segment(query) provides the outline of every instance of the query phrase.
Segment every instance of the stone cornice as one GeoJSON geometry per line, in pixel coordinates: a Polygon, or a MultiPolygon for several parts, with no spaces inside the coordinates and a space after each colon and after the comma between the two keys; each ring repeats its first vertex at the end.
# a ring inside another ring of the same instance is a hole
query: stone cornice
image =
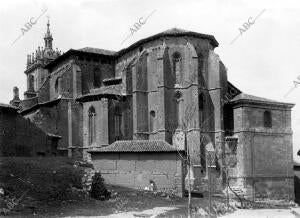
{"type": "Polygon", "coordinates": [[[258,101],[254,100],[244,99],[240,99],[233,102],[227,103],[232,105],[234,109],[236,108],[243,107],[262,108],[266,108],[282,110],[286,110],[290,111],[292,107],[294,107],[295,104],[279,102],[258,101]]]}

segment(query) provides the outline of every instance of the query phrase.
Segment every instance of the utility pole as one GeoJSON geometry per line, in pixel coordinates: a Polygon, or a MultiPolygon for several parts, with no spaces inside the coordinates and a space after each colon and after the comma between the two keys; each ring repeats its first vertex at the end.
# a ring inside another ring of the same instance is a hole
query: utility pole
{"type": "Polygon", "coordinates": [[[209,165],[208,172],[209,176],[208,174],[209,178],[208,178],[209,180],[209,218],[211,218],[211,157],[210,153],[208,153],[209,157],[209,165]]]}
{"type": "Polygon", "coordinates": [[[187,151],[187,160],[188,176],[188,218],[191,218],[191,165],[190,150],[188,145],[187,147],[187,132],[185,129],[184,134],[185,141],[184,139],[186,149],[187,151]]]}

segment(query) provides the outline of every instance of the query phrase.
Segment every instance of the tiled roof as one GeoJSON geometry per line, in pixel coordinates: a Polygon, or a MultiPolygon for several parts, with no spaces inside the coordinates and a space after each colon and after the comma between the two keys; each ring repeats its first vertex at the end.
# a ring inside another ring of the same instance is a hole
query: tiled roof
{"type": "Polygon", "coordinates": [[[168,143],[162,140],[125,140],[123,141],[116,141],[110,145],[105,147],[97,148],[93,150],[88,151],[90,152],[140,152],[176,152],[177,150],[176,148],[172,146],[168,143]]]}
{"type": "Polygon", "coordinates": [[[89,47],[85,47],[77,50],[82,51],[94,53],[108,55],[114,55],[116,52],[115,51],[107,50],[96,48],[89,47]]]}
{"type": "Polygon", "coordinates": [[[247,100],[263,101],[274,102],[278,102],[274,100],[273,100],[260,97],[247,94],[243,93],[240,94],[236,96],[236,97],[231,100],[234,101],[242,99],[247,100]]]}
{"type": "Polygon", "coordinates": [[[47,133],[47,136],[55,138],[62,138],[62,136],[50,133],[47,133]]]}
{"type": "Polygon", "coordinates": [[[287,106],[291,107],[295,105],[294,104],[281,102],[265,98],[260,97],[247,94],[243,93],[241,93],[235,97],[230,101],[234,103],[235,102],[245,101],[249,102],[264,103],[278,105],[287,106]]]}
{"type": "Polygon", "coordinates": [[[105,86],[95,89],[90,90],[90,93],[85,94],[81,95],[76,98],[77,101],[81,101],[86,99],[95,97],[96,96],[114,95],[115,96],[125,96],[125,94],[122,94],[122,84],[117,84],[119,85],[115,85],[105,86]]]}
{"type": "Polygon", "coordinates": [[[60,97],[62,96],[59,96],[58,98],[48,101],[42,102],[35,104],[32,106],[28,108],[24,108],[19,111],[22,114],[27,113],[31,111],[41,107],[42,106],[46,106],[56,104],[61,100],[64,99],[60,97]]]}

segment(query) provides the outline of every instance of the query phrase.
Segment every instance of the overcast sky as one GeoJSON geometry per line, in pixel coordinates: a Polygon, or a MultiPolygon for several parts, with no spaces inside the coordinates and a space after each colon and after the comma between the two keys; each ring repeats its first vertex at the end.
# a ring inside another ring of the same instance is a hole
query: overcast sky
{"type": "Polygon", "coordinates": [[[296,158],[296,152],[300,147],[300,85],[285,97],[286,93],[294,86],[294,82],[300,74],[300,64],[298,51],[300,50],[300,0],[292,0],[190,0],[94,0],[58,0],[54,1],[40,0],[2,0],[0,8],[0,102],[7,103],[12,99],[12,92],[13,86],[19,86],[21,99],[26,87],[26,80],[24,72],[26,64],[26,55],[35,51],[38,46],[44,46],[43,36],[46,30],[47,17],[50,17],[51,31],[54,39],[53,46],[64,52],[72,48],[92,47],[118,51],[141,39],[174,27],[202,33],[214,35],[219,43],[219,47],[215,49],[228,69],[228,79],[243,92],[280,101],[296,103],[292,113],[294,156],[296,158]],[[130,29],[142,16],[142,21],[153,12],[144,25],[122,44],[121,44],[130,33],[130,29]],[[22,29],[27,22],[34,21],[41,13],[42,15],[34,25],[22,35],[22,29]],[[249,20],[251,23],[260,14],[251,27],[240,35],[239,27],[245,29],[242,25],[249,20]],[[239,36],[231,45],[231,43],[239,34],[239,36]],[[19,36],[21,36],[16,42],[12,44],[19,36]],[[43,14],[43,9],[48,10],[43,14]]]}

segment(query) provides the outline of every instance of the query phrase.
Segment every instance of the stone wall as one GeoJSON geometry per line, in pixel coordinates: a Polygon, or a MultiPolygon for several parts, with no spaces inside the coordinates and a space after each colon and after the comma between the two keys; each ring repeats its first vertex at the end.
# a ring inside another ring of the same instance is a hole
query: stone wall
{"type": "Polygon", "coordinates": [[[2,108],[0,108],[0,156],[35,156],[40,155],[44,156],[51,155],[59,155],[59,152],[57,150],[57,145],[58,139],[53,138],[49,136],[29,120],[23,117],[13,110],[2,108]]]}
{"type": "Polygon", "coordinates": [[[162,191],[175,191],[176,195],[182,196],[184,184],[183,175],[183,169],[182,162],[177,152],[171,153],[100,153],[92,152],[91,157],[95,170],[100,171],[105,180],[106,183],[128,187],[136,189],[143,189],[150,186],[150,180],[154,181],[157,190],[162,191]]]}
{"type": "MultiPolygon", "coordinates": [[[[195,174],[198,178],[201,173],[201,165],[199,156],[205,145],[200,145],[200,134],[205,135],[205,142],[211,142],[217,146],[217,150],[220,154],[224,143],[224,138],[222,120],[222,109],[221,100],[226,90],[227,78],[227,74],[226,69],[217,54],[214,53],[213,48],[208,40],[189,37],[170,37],[148,42],[128,52],[121,56],[116,60],[115,71],[116,76],[121,77],[124,82],[124,88],[130,95],[132,92],[133,130],[133,139],[165,140],[169,143],[179,147],[184,147],[182,138],[184,128],[188,130],[187,141],[191,149],[192,157],[195,169],[195,174]],[[180,76],[179,83],[176,78],[174,54],[179,54],[180,63],[179,72],[180,76]],[[199,105],[199,96],[201,93],[204,97],[203,102],[203,110],[200,120],[199,105]],[[153,129],[150,129],[151,115],[150,113],[154,113],[153,125],[153,129]],[[132,88],[128,87],[132,84],[132,88]],[[188,115],[189,110],[191,114],[188,115]]],[[[204,152],[200,156],[205,157],[204,152]]],[[[206,158],[202,158],[203,163],[206,158]]]]}
{"type": "Polygon", "coordinates": [[[96,146],[107,146],[108,144],[108,134],[109,136],[108,129],[109,125],[108,120],[108,100],[104,98],[100,99],[102,100],[97,101],[85,102],[83,105],[83,147],[86,148],[90,148],[96,146]],[[92,108],[96,109],[95,110],[95,134],[96,132],[95,138],[95,142],[92,144],[90,144],[89,139],[89,110],[92,108]]]}
{"type": "Polygon", "coordinates": [[[66,150],[70,147],[82,147],[82,107],[76,102],[67,98],[58,100],[39,105],[34,111],[27,112],[22,115],[33,123],[40,128],[45,132],[54,134],[58,135],[62,137],[58,144],[58,149],[66,150]]]}
{"type": "Polygon", "coordinates": [[[248,104],[244,104],[243,107],[239,105],[234,106],[234,136],[238,138],[237,154],[237,163],[235,167],[231,168],[231,184],[236,187],[243,189],[247,196],[254,199],[259,198],[284,199],[294,199],[293,171],[292,144],[292,135],[290,117],[291,110],[286,107],[268,104],[260,105],[253,103],[253,105],[248,104]],[[264,111],[270,111],[272,119],[272,127],[264,127],[264,111]]]}

